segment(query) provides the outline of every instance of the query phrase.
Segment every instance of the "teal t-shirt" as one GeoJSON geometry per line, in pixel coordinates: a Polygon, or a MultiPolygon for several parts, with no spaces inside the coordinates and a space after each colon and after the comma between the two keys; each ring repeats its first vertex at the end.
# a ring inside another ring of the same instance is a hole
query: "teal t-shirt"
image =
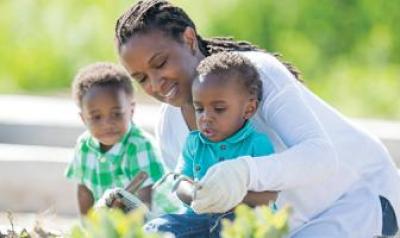
{"type": "Polygon", "coordinates": [[[255,131],[250,121],[247,121],[243,127],[232,136],[222,141],[214,142],[209,140],[198,131],[194,131],[189,134],[186,140],[183,150],[183,159],[182,163],[178,168],[180,173],[199,181],[206,173],[210,167],[222,161],[234,159],[243,156],[250,156],[255,157],[268,155],[274,152],[273,146],[267,135],[255,131]]]}

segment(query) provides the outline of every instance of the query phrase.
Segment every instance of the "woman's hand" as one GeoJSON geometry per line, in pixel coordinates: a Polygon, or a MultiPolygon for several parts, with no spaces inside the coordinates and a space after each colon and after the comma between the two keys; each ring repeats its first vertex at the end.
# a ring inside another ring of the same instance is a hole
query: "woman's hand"
{"type": "Polygon", "coordinates": [[[237,159],[225,161],[217,164],[210,168],[199,184],[199,188],[195,192],[194,199],[191,206],[196,213],[221,213],[229,210],[241,203],[248,191],[249,177],[249,168],[245,159],[249,157],[242,157],[237,159]]]}

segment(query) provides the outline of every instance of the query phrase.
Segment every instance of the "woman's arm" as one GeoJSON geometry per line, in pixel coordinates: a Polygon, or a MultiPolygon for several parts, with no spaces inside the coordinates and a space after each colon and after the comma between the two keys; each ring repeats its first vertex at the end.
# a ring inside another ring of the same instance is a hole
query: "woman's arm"
{"type": "Polygon", "coordinates": [[[262,53],[255,53],[255,57],[249,56],[249,58],[257,67],[260,73],[260,77],[263,82],[264,97],[258,113],[265,120],[265,125],[272,129],[281,139],[288,148],[283,152],[267,156],[263,156],[258,159],[245,159],[250,169],[250,179],[248,189],[254,191],[261,191],[270,190],[275,191],[288,189],[296,187],[307,186],[318,183],[331,175],[337,169],[337,161],[336,152],[319,119],[303,96],[304,90],[299,83],[276,58],[268,54],[262,53]]]}
{"type": "Polygon", "coordinates": [[[190,182],[183,180],[181,181],[180,181],[176,191],[177,197],[184,203],[189,206],[193,200],[193,184],[190,182]]]}
{"type": "Polygon", "coordinates": [[[245,197],[242,202],[251,207],[254,207],[264,205],[269,205],[270,203],[271,202],[275,202],[277,198],[278,193],[276,192],[265,191],[263,192],[255,192],[249,191],[245,197]]]}
{"type": "Polygon", "coordinates": [[[93,196],[91,192],[85,185],[81,184],[79,184],[78,187],[77,192],[79,208],[81,215],[86,215],[90,208],[92,208],[94,204],[94,200],[93,196]]]}

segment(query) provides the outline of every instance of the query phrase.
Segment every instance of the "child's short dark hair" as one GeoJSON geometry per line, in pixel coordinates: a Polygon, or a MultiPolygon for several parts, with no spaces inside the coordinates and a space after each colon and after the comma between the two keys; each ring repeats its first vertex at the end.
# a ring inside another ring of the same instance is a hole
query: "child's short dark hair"
{"type": "Polygon", "coordinates": [[[91,88],[96,86],[105,87],[114,87],[122,89],[126,92],[128,96],[133,97],[134,89],[132,84],[132,80],[127,72],[120,66],[116,64],[104,62],[100,62],[86,66],[79,70],[78,74],[74,78],[72,86],[72,95],[75,101],[80,105],[83,97],[87,92],[91,88]]]}
{"type": "Polygon", "coordinates": [[[220,52],[209,56],[202,60],[197,69],[199,76],[203,77],[211,74],[215,74],[225,78],[230,75],[238,76],[239,80],[248,91],[250,95],[254,95],[258,101],[262,101],[262,82],[260,79],[259,74],[257,70],[251,62],[246,58],[238,53],[234,52],[220,52]]]}

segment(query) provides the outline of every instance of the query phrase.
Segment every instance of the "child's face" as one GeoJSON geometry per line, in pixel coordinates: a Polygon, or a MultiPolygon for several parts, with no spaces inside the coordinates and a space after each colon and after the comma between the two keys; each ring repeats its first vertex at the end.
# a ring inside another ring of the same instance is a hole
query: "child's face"
{"type": "Polygon", "coordinates": [[[106,151],[119,141],[127,131],[133,114],[134,106],[132,99],[128,96],[124,90],[110,87],[93,87],[87,91],[87,93],[83,96],[81,104],[81,117],[83,121],[94,138],[95,137],[100,142],[102,149],[106,151]]]}
{"type": "Polygon", "coordinates": [[[210,140],[215,142],[220,141],[232,135],[242,127],[245,121],[251,117],[255,113],[257,106],[257,102],[236,79],[229,78],[217,78],[220,76],[212,75],[206,75],[203,81],[195,80],[193,87],[193,102],[196,112],[196,118],[197,126],[201,133],[210,140]]]}

